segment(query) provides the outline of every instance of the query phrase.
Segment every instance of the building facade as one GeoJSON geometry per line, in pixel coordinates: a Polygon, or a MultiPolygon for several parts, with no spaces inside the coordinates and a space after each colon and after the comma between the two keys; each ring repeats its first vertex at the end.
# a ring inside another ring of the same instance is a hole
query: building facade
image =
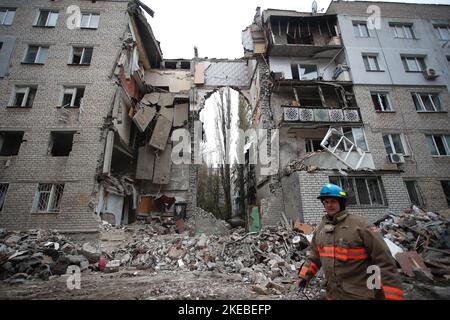
{"type": "Polygon", "coordinates": [[[177,127],[189,130],[190,60],[162,63],[162,52],[144,13],[153,16],[153,11],[138,0],[81,1],[2,1],[0,12],[0,225],[9,229],[54,229],[69,233],[97,233],[100,217],[117,225],[134,222],[140,214],[147,215],[154,211],[164,212],[174,210],[174,203],[179,202],[186,206],[190,198],[190,167],[171,167],[171,134],[177,127]]]}
{"type": "Polygon", "coordinates": [[[257,76],[269,73],[268,81],[257,80],[257,92],[266,92],[266,97],[253,104],[253,124],[256,128],[279,129],[278,171],[272,176],[261,175],[261,165],[256,166],[257,196],[264,225],[276,223],[283,212],[288,218],[314,223],[320,221],[323,209],[317,197],[323,184],[330,182],[342,185],[349,193],[349,211],[367,216],[373,220],[389,212],[401,212],[413,203],[435,211],[448,209],[450,166],[448,154],[449,124],[448,107],[448,50],[447,43],[450,6],[333,1],[326,13],[305,13],[286,10],[257,10],[254,21],[243,33],[243,43],[246,55],[259,60],[257,76]],[[375,11],[377,29],[370,29],[370,23],[375,11]]]}

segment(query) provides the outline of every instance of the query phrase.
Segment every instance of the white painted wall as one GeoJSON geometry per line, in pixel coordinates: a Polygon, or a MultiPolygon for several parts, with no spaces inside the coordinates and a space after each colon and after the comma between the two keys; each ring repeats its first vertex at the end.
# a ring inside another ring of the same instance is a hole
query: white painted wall
{"type": "MultiPolygon", "coordinates": [[[[348,63],[351,69],[352,80],[356,84],[381,84],[404,85],[447,85],[450,81],[450,68],[445,56],[450,56],[450,49],[448,45],[443,47],[444,41],[440,40],[437,32],[432,25],[435,23],[442,22],[442,20],[408,19],[404,18],[381,18],[381,28],[377,30],[369,30],[370,38],[359,38],[354,35],[352,21],[366,21],[367,17],[361,16],[355,16],[339,15],[338,17],[344,44],[346,48],[348,63]],[[438,71],[441,76],[434,80],[428,80],[420,73],[415,73],[405,72],[400,56],[401,54],[426,55],[425,60],[427,67],[431,67],[438,71]],[[414,32],[417,39],[409,39],[395,38],[393,30],[389,25],[390,22],[397,22],[412,23],[414,32]],[[366,72],[362,57],[362,53],[377,53],[380,66],[383,72],[366,72]]],[[[450,23],[448,19],[446,23],[450,23]]]]}

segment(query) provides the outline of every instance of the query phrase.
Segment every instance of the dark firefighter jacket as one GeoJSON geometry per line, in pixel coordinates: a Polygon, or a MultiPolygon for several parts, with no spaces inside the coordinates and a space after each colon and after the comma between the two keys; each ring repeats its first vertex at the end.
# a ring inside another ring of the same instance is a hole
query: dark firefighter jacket
{"type": "Polygon", "coordinates": [[[331,218],[326,214],[314,234],[308,254],[308,260],[299,271],[299,276],[309,282],[322,266],[327,282],[327,299],[375,299],[379,298],[403,300],[403,293],[395,261],[391,255],[387,246],[380,234],[374,230],[374,226],[370,224],[362,217],[350,214],[344,210],[331,218]],[[374,265],[379,267],[381,278],[380,287],[376,289],[376,282],[367,279],[375,274],[373,269],[368,267],[374,265]],[[368,282],[375,286],[368,286],[368,282]]]}

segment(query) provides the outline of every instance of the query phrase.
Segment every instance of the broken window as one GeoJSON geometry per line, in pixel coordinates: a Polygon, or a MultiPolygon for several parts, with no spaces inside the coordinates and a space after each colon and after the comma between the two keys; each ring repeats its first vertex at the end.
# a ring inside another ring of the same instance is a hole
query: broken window
{"type": "Polygon", "coordinates": [[[99,24],[99,14],[86,13],[82,13],[81,22],[81,28],[92,29],[97,29],[99,24]]]}
{"type": "Polygon", "coordinates": [[[10,101],[9,106],[16,107],[31,107],[33,104],[37,89],[37,87],[35,86],[15,86],[13,90],[13,94],[10,101]]]}
{"type": "Polygon", "coordinates": [[[363,54],[363,61],[367,72],[368,71],[381,71],[380,66],[378,62],[378,55],[376,54],[363,54]]]}
{"type": "Polygon", "coordinates": [[[393,111],[393,109],[390,101],[389,94],[386,92],[371,92],[371,97],[376,111],[380,112],[387,111],[393,111]]]}
{"type": "Polygon", "coordinates": [[[311,26],[309,22],[305,24],[297,23],[291,22],[293,21],[288,21],[287,24],[279,22],[276,30],[280,30],[282,29],[286,30],[286,36],[287,44],[314,44],[312,35],[311,30],[311,26]]]}
{"type": "Polygon", "coordinates": [[[164,64],[165,68],[168,69],[177,69],[177,62],[175,61],[165,61],[164,64]]]}
{"type": "MultiPolygon", "coordinates": [[[[369,151],[367,145],[363,128],[359,127],[343,127],[341,128],[343,135],[360,148],[365,151],[369,151]]],[[[344,150],[347,151],[351,148],[350,144],[344,140],[344,150]]]]}
{"type": "Polygon", "coordinates": [[[92,47],[72,47],[72,55],[70,63],[72,64],[76,64],[89,65],[91,62],[92,57],[93,49],[92,47]]]}
{"type": "Polygon", "coordinates": [[[49,147],[50,154],[55,157],[69,156],[70,152],[72,151],[73,139],[75,132],[71,131],[72,132],[66,132],[52,131],[51,133],[49,147]]]}
{"type": "Polygon", "coordinates": [[[44,64],[47,58],[48,54],[49,47],[45,46],[29,45],[26,52],[23,62],[23,63],[36,64],[44,64]]]}
{"type": "Polygon", "coordinates": [[[320,144],[323,148],[347,166],[354,170],[358,170],[362,164],[366,155],[367,145],[365,141],[364,133],[362,128],[353,128],[349,127],[339,128],[335,128],[331,127],[320,144]]]}
{"type": "Polygon", "coordinates": [[[429,150],[431,154],[431,155],[442,156],[450,155],[450,135],[426,135],[429,150]]]}
{"type": "Polygon", "coordinates": [[[407,181],[404,181],[411,203],[412,203],[417,206],[422,207],[424,204],[417,181],[411,180],[407,181]]]}
{"type": "Polygon", "coordinates": [[[5,201],[7,192],[8,190],[9,184],[4,183],[0,183],[0,212],[1,212],[4,206],[5,201]]]}
{"type": "Polygon", "coordinates": [[[412,95],[417,112],[418,111],[432,112],[436,112],[443,111],[440,101],[439,96],[437,93],[412,93],[412,95]]]}
{"type": "Polygon", "coordinates": [[[24,132],[3,131],[1,132],[0,133],[0,156],[13,156],[18,154],[23,138],[24,132]]]}
{"type": "Polygon", "coordinates": [[[33,206],[33,212],[40,213],[58,213],[60,210],[60,206],[64,188],[64,184],[59,184],[39,183],[37,192],[36,193],[33,206]]]}
{"type": "Polygon", "coordinates": [[[321,140],[319,139],[305,139],[306,148],[306,152],[314,152],[324,149],[320,146],[321,140]]]}
{"type": "Polygon", "coordinates": [[[84,87],[64,87],[63,90],[63,95],[61,103],[61,106],[66,107],[81,107],[85,89],[84,87]]]}
{"type": "Polygon", "coordinates": [[[46,27],[55,27],[56,25],[57,20],[58,16],[58,12],[56,11],[44,10],[40,10],[36,21],[35,26],[46,27]]]}
{"type": "Polygon", "coordinates": [[[190,70],[191,65],[190,61],[182,61],[181,64],[180,68],[183,69],[190,70]]]}
{"type": "Polygon", "coordinates": [[[383,139],[385,147],[387,154],[399,154],[406,155],[409,153],[408,150],[405,136],[402,134],[386,134],[388,135],[383,135],[383,139]]]}
{"type": "Polygon", "coordinates": [[[441,183],[446,199],[448,205],[450,208],[450,181],[448,180],[442,180],[441,183]]]}
{"type": "Polygon", "coordinates": [[[330,182],[341,186],[348,193],[347,205],[366,206],[386,206],[387,204],[384,193],[384,190],[381,179],[378,177],[329,177],[330,182]]]}
{"type": "Polygon", "coordinates": [[[14,19],[16,10],[15,8],[1,8],[0,11],[0,25],[11,25],[14,19]]]}

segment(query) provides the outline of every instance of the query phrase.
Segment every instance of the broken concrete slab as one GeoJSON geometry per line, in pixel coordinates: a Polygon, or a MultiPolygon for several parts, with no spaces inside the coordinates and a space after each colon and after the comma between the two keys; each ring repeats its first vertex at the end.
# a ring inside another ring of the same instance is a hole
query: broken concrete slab
{"type": "Polygon", "coordinates": [[[143,146],[138,148],[138,158],[136,168],[136,179],[145,180],[152,180],[153,178],[154,167],[155,157],[155,151],[148,146],[143,146]]]}
{"type": "Polygon", "coordinates": [[[156,123],[152,136],[149,142],[149,145],[159,150],[164,150],[168,141],[169,136],[172,128],[172,121],[167,118],[164,116],[159,116],[156,123]]]}
{"type": "Polygon", "coordinates": [[[170,144],[169,143],[163,152],[159,154],[159,158],[155,160],[155,163],[153,179],[153,183],[158,184],[167,184],[169,183],[171,167],[172,163],[171,158],[172,148],[170,144]]]}
{"type": "Polygon", "coordinates": [[[153,119],[156,113],[156,109],[152,107],[146,106],[144,106],[138,110],[133,118],[133,122],[134,122],[141,133],[145,131],[149,124],[153,119]]]}
{"type": "Polygon", "coordinates": [[[101,255],[101,252],[90,244],[88,243],[84,243],[80,251],[89,261],[94,263],[98,261],[101,255]]]}
{"type": "Polygon", "coordinates": [[[182,127],[186,125],[188,121],[189,106],[190,105],[186,103],[184,104],[176,104],[175,106],[175,110],[173,124],[174,127],[182,127]]]}
{"type": "Polygon", "coordinates": [[[160,93],[159,99],[158,101],[158,105],[160,105],[162,107],[172,106],[174,102],[174,95],[171,93],[160,93]]]}
{"type": "Polygon", "coordinates": [[[143,103],[147,105],[156,105],[158,102],[160,97],[160,93],[158,92],[153,92],[148,94],[147,94],[142,98],[141,103],[143,103]]]}

